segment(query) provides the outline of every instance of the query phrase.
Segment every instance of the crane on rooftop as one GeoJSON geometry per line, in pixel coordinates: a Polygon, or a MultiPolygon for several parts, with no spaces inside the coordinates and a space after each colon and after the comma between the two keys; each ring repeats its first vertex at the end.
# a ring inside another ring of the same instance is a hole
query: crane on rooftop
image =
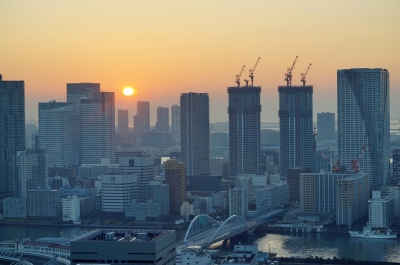
{"type": "Polygon", "coordinates": [[[252,68],[254,69],[249,69],[249,76],[251,80],[251,86],[253,86],[254,74],[254,72],[259,62],[260,58],[259,56],[256,62],[254,67],[252,68]]]}
{"type": "Polygon", "coordinates": [[[283,80],[287,81],[287,86],[291,86],[292,76],[292,72],[294,68],[296,62],[298,58],[298,57],[297,55],[292,65],[292,67],[287,69],[287,73],[285,75],[285,79],[283,80]]]}
{"type": "Polygon", "coordinates": [[[306,84],[306,77],[309,70],[312,65],[311,63],[310,63],[306,71],[304,72],[306,73],[301,73],[301,80],[300,80],[303,84],[304,87],[306,84]]]}
{"type": "Polygon", "coordinates": [[[240,86],[240,79],[245,67],[245,66],[244,64],[241,70],[239,75],[236,75],[236,81],[235,81],[237,84],[239,88],[240,86]]]}

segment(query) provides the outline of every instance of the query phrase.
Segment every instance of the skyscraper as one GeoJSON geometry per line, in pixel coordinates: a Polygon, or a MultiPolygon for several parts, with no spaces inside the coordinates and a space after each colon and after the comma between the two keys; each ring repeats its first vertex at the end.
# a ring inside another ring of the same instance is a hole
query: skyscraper
{"type": "Polygon", "coordinates": [[[279,110],[280,132],[280,156],[279,171],[282,176],[287,177],[287,169],[299,167],[312,167],[314,154],[313,143],[313,86],[281,86],[278,88],[279,94],[279,110]]]}
{"type": "Polygon", "coordinates": [[[171,117],[172,129],[173,143],[176,144],[180,144],[180,106],[178,105],[174,105],[172,106],[171,107],[171,117]]]}
{"type": "Polygon", "coordinates": [[[260,174],[260,150],[261,146],[260,137],[260,116],[261,110],[260,99],[261,87],[228,87],[229,101],[228,111],[229,117],[229,161],[230,167],[229,174],[232,178],[241,173],[260,174]]]}
{"type": "Polygon", "coordinates": [[[370,175],[373,189],[378,189],[384,184],[389,173],[389,168],[390,148],[389,144],[390,138],[389,119],[389,72],[385,69],[346,69],[337,71],[337,85],[338,121],[338,146],[339,158],[341,165],[350,168],[359,167],[359,170],[370,175]],[[360,159],[358,165],[354,165],[351,160],[356,160],[360,159]],[[359,154],[363,151],[363,155],[359,154]]]}
{"type": "Polygon", "coordinates": [[[186,164],[186,171],[188,175],[194,175],[204,173],[209,173],[210,169],[209,151],[209,97],[207,93],[195,93],[191,92],[181,94],[180,100],[181,120],[181,161],[186,164]]]}
{"type": "Polygon", "coordinates": [[[74,103],[74,120],[73,124],[74,130],[74,144],[73,142],[74,150],[74,165],[78,167],[81,163],[81,120],[81,98],[86,96],[90,92],[100,92],[100,83],[67,83],[67,102],[74,103]]]}
{"type": "Polygon", "coordinates": [[[321,141],[322,140],[334,140],[336,139],[335,132],[335,113],[323,112],[321,113],[317,113],[317,130],[318,132],[317,139],[321,141]]]}
{"type": "Polygon", "coordinates": [[[129,128],[128,121],[128,110],[124,110],[118,109],[118,132],[121,133],[128,133],[129,128]]]}
{"type": "Polygon", "coordinates": [[[159,106],[157,109],[157,118],[156,129],[162,131],[160,132],[169,133],[169,109],[166,107],[159,106]]]}
{"type": "Polygon", "coordinates": [[[395,184],[395,185],[400,186],[400,149],[395,149],[394,151],[393,149],[393,154],[392,156],[393,160],[392,164],[393,180],[395,184]]]}
{"type": "Polygon", "coordinates": [[[16,157],[17,179],[17,192],[16,197],[23,198],[27,198],[27,191],[31,189],[37,189],[37,187],[45,188],[47,186],[47,182],[48,174],[46,160],[47,156],[44,149],[28,149],[23,151],[18,151],[16,157]]]}
{"type": "Polygon", "coordinates": [[[54,100],[46,103],[39,103],[39,148],[45,150],[47,154],[47,167],[74,167],[74,123],[74,103],[60,102],[55,102],[54,100]]]}
{"type": "Polygon", "coordinates": [[[13,196],[16,192],[15,188],[17,188],[15,184],[16,179],[15,168],[15,156],[18,151],[25,150],[25,100],[24,81],[2,81],[2,75],[0,75],[0,191],[1,197],[13,196]]]}
{"type": "Polygon", "coordinates": [[[140,136],[145,134],[146,133],[150,132],[150,102],[138,101],[137,104],[137,113],[134,117],[134,134],[140,136]]]}
{"type": "Polygon", "coordinates": [[[185,172],[186,172],[185,164],[176,162],[173,158],[165,162],[165,183],[169,185],[169,189],[170,195],[169,194],[170,204],[170,210],[171,214],[179,214],[182,203],[186,201],[186,176],[185,172]]]}
{"type": "Polygon", "coordinates": [[[81,99],[81,160],[82,164],[99,164],[102,158],[108,158],[112,160],[115,142],[115,105],[114,92],[90,92],[87,97],[81,99]]]}

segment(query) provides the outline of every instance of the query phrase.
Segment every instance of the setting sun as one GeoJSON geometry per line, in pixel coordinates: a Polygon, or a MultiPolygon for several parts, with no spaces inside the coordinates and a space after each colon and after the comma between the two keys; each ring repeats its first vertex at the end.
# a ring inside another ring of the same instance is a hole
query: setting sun
{"type": "Polygon", "coordinates": [[[126,96],[130,96],[134,94],[135,90],[133,88],[129,87],[125,87],[123,90],[123,94],[126,96]]]}

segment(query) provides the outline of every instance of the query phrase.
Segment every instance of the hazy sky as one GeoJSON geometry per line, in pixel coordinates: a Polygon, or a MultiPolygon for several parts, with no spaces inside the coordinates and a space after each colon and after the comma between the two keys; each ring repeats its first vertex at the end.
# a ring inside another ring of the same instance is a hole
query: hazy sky
{"type": "Polygon", "coordinates": [[[391,116],[400,118],[400,0],[319,1],[315,0],[289,1],[236,1],[232,0],[172,1],[149,1],[135,0],[107,1],[95,0],[41,1],[0,1],[0,72],[5,80],[24,80],[26,89],[26,118],[37,118],[37,103],[55,99],[64,101],[66,97],[66,82],[100,82],[102,91],[114,91],[116,95],[116,109],[129,109],[130,123],[136,111],[136,100],[151,101],[151,124],[156,123],[156,106],[179,104],[180,92],[207,92],[210,96],[210,114],[212,122],[227,120],[227,86],[235,86],[235,76],[245,64],[244,78],[248,77],[248,69],[253,67],[258,57],[262,57],[255,73],[255,85],[262,85],[262,122],[278,121],[278,98],[277,85],[285,85],[284,74],[298,54],[299,59],[293,74],[293,84],[300,85],[300,75],[310,63],[314,64],[307,77],[307,84],[314,85],[314,113],[325,111],[336,112],[336,70],[350,68],[384,68],[389,70],[391,87],[391,116]],[[124,86],[133,86],[138,93],[129,99],[121,94],[124,86]]]}

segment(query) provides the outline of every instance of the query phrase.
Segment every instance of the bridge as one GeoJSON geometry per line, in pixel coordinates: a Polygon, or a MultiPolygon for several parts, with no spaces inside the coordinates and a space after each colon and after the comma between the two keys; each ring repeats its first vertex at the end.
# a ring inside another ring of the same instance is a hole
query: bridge
{"type": "Polygon", "coordinates": [[[217,221],[211,217],[207,215],[197,215],[192,221],[188,228],[183,242],[185,246],[196,246],[207,247],[215,243],[247,231],[250,235],[255,229],[262,221],[258,218],[251,219],[246,221],[242,217],[235,215],[231,216],[222,223],[217,221]]]}

